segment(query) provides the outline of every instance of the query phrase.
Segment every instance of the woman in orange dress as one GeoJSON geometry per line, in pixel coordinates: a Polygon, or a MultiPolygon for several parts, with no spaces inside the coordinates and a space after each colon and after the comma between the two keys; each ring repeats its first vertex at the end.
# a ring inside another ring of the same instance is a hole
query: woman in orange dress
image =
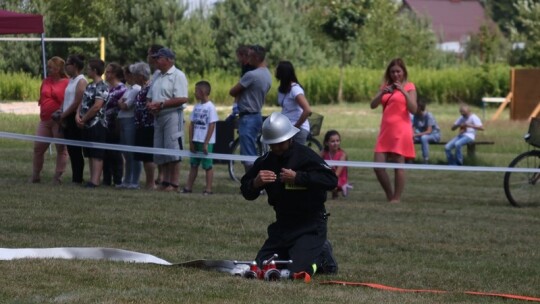
{"type": "MultiPolygon", "coordinates": [[[[381,121],[380,132],[376,143],[374,157],[374,162],[381,162],[404,163],[406,159],[415,159],[415,150],[413,140],[413,134],[410,113],[415,113],[417,109],[417,96],[414,84],[407,79],[408,75],[405,64],[402,59],[396,58],[391,61],[387,67],[384,77],[384,82],[381,86],[378,93],[371,102],[370,106],[373,110],[382,104],[383,112],[381,121]]],[[[375,168],[374,170],[378,180],[384,191],[389,202],[394,203],[399,203],[405,184],[405,174],[404,169],[395,169],[395,184],[393,189],[392,187],[389,176],[384,168],[375,168]]]]}

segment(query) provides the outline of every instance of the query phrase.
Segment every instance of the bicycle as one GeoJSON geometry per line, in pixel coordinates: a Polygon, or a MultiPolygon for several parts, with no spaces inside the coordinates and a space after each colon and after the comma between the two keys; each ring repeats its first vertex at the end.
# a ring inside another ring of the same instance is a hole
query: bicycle
{"type": "MultiPolygon", "coordinates": [[[[511,205],[518,207],[534,206],[540,203],[540,172],[506,172],[504,176],[504,188],[505,194],[511,205]]],[[[532,118],[530,123],[528,133],[523,137],[532,149],[519,155],[510,162],[509,168],[517,168],[540,169],[540,138],[540,118],[532,118]]]]}
{"type": "MultiPolygon", "coordinates": [[[[324,116],[313,112],[308,119],[310,126],[310,133],[307,138],[306,145],[318,153],[323,150],[322,144],[314,137],[319,135],[321,129],[324,116]]],[[[229,177],[234,181],[239,182],[245,171],[242,161],[230,160],[228,164],[229,177]]],[[[257,155],[261,156],[262,155],[269,151],[269,147],[261,142],[261,134],[257,138],[257,155]]],[[[229,143],[231,154],[240,155],[240,142],[238,137],[229,143]]]]}

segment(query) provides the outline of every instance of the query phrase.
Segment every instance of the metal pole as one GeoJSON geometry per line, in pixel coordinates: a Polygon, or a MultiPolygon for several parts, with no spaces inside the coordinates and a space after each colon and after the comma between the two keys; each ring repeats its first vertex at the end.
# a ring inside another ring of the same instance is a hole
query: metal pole
{"type": "Polygon", "coordinates": [[[100,59],[104,61],[105,63],[105,39],[104,37],[100,37],[100,59]]]}
{"type": "Polygon", "coordinates": [[[41,33],[41,41],[42,55],[43,69],[43,73],[44,77],[42,78],[46,78],[47,77],[46,60],[45,40],[45,33],[41,33]]]}

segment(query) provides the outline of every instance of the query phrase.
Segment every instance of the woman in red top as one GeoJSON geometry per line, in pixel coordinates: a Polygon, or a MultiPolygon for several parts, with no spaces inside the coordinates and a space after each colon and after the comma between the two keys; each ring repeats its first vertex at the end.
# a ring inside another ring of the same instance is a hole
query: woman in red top
{"type": "MultiPolygon", "coordinates": [[[[381,105],[383,109],[380,131],[375,148],[374,159],[375,162],[383,162],[404,163],[406,159],[415,159],[415,152],[411,119],[411,113],[415,113],[417,108],[417,96],[415,87],[413,83],[407,80],[407,69],[402,59],[396,58],[389,63],[384,76],[384,82],[381,86],[378,93],[371,102],[370,107],[374,109],[381,105]]],[[[404,169],[395,169],[395,185],[393,190],[388,174],[384,168],[375,168],[374,170],[389,202],[394,203],[399,203],[405,184],[405,174],[404,169]]]]}
{"type": "MultiPolygon", "coordinates": [[[[69,80],[64,70],[64,59],[55,56],[48,60],[47,65],[47,70],[48,76],[42,82],[38,104],[40,107],[40,121],[37,130],[37,136],[56,138],[63,138],[60,125],[57,120],[53,120],[53,114],[61,108],[64,98],[64,93],[69,80]]],[[[44,154],[49,147],[49,143],[41,142],[34,142],[34,149],[32,182],[36,183],[40,182],[40,176],[44,162],[44,154]]],[[[57,154],[54,178],[54,183],[61,183],[61,177],[65,169],[67,158],[67,151],[65,145],[56,144],[56,150],[57,154]]]]}

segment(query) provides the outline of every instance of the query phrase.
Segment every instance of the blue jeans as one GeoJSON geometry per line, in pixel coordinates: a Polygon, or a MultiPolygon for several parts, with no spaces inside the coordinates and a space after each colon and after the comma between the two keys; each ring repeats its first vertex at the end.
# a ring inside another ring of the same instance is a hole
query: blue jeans
{"type": "MultiPolygon", "coordinates": [[[[259,112],[258,114],[250,114],[244,115],[239,119],[238,126],[240,142],[241,155],[254,156],[258,156],[257,145],[257,136],[261,133],[262,127],[262,116],[259,112]]],[[[245,165],[250,165],[253,163],[244,162],[245,165]]]]}
{"type": "Polygon", "coordinates": [[[304,145],[306,145],[308,136],[309,136],[310,132],[304,129],[300,128],[300,132],[297,133],[293,138],[293,140],[297,143],[304,145]]]}
{"type": "Polygon", "coordinates": [[[462,165],[463,163],[462,146],[466,145],[474,140],[464,135],[460,134],[451,140],[445,145],[445,150],[447,159],[449,165],[462,165]],[[452,153],[452,149],[455,149],[455,157],[452,153]]]}
{"type": "Polygon", "coordinates": [[[440,141],[440,133],[436,133],[426,134],[419,137],[418,136],[414,137],[414,142],[417,143],[421,143],[422,153],[424,160],[429,159],[429,143],[438,142],[440,141]]]}
{"type": "MultiPolygon", "coordinates": [[[[134,160],[134,152],[122,152],[125,159],[125,169],[123,181],[124,184],[130,185],[134,186],[139,184],[139,179],[141,171],[141,162],[134,160]]],[[[135,135],[136,129],[134,119],[134,117],[127,118],[119,118],[120,126],[121,129],[120,134],[120,144],[125,145],[135,146],[135,135]]]]}

